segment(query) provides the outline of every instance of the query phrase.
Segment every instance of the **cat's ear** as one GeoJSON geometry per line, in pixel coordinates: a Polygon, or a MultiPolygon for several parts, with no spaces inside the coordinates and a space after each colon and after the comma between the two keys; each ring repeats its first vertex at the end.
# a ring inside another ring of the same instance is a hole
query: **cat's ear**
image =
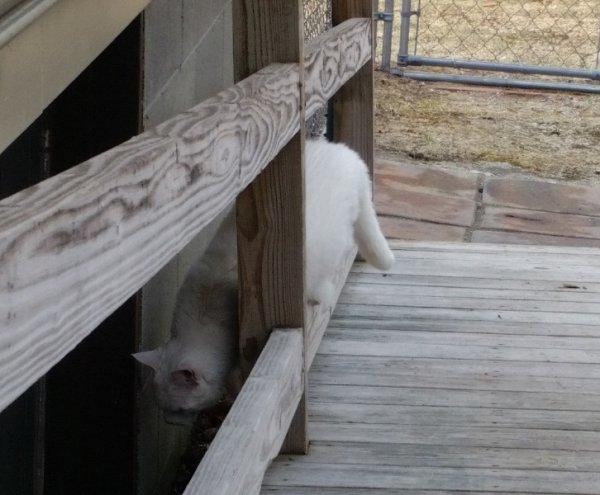
{"type": "Polygon", "coordinates": [[[135,359],[141,363],[150,367],[155,371],[159,368],[161,353],[160,348],[148,351],[144,351],[132,354],[135,359]]]}
{"type": "Polygon", "coordinates": [[[199,382],[198,377],[195,371],[191,369],[186,367],[186,368],[179,369],[171,372],[170,377],[172,383],[179,386],[183,386],[193,388],[198,386],[199,382]]]}

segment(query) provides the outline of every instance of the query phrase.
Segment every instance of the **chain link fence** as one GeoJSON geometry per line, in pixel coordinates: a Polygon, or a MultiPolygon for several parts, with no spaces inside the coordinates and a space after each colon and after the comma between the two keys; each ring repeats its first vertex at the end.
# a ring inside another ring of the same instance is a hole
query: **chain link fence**
{"type": "Polygon", "coordinates": [[[574,89],[594,91],[600,90],[594,81],[599,80],[600,0],[399,0],[380,2],[378,19],[391,24],[393,28],[387,26],[380,40],[383,50],[382,67],[404,76],[418,78],[507,85],[548,87],[552,89],[574,89]],[[473,77],[464,74],[467,70],[500,71],[508,73],[536,74],[537,83],[523,83],[522,79],[473,77]],[[444,67],[445,75],[438,69],[425,74],[408,71],[408,66],[444,67]],[[553,81],[543,80],[544,76],[563,78],[584,78],[589,80],[583,84],[562,80],[553,81]],[[398,43],[398,67],[393,67],[390,60],[391,46],[398,43]],[[463,71],[449,74],[448,69],[463,71]]]}
{"type": "MultiPolygon", "coordinates": [[[[331,3],[329,0],[303,0],[304,32],[305,43],[313,39],[330,28],[332,24],[331,3]]],[[[321,136],[325,133],[327,125],[327,105],[316,112],[307,122],[306,131],[308,137],[312,137],[321,136]]]]}
{"type": "Polygon", "coordinates": [[[304,27],[305,43],[313,39],[320,34],[331,28],[332,23],[331,2],[327,0],[304,0],[303,3],[304,27]]]}

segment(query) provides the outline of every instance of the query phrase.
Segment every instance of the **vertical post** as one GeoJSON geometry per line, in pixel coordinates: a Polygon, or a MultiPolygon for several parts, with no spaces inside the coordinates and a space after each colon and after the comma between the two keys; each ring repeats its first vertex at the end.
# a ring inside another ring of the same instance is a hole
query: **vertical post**
{"type": "MultiPolygon", "coordinates": [[[[272,329],[277,327],[304,328],[304,183],[303,160],[305,130],[303,71],[299,70],[300,80],[298,90],[300,94],[300,131],[268,166],[238,198],[236,207],[238,223],[238,250],[240,293],[240,353],[243,371],[248,374],[262,349],[272,329]]],[[[237,81],[271,63],[299,63],[303,68],[303,27],[302,4],[300,0],[234,0],[234,73],[237,81]]],[[[291,453],[307,453],[307,419],[304,396],[294,419],[284,448],[291,453]]]]}
{"type": "Polygon", "coordinates": [[[412,14],[411,9],[411,0],[402,0],[401,16],[400,39],[398,58],[398,64],[402,65],[406,65],[409,54],[409,38],[411,18],[412,14]]]}
{"type": "Polygon", "coordinates": [[[381,68],[385,71],[389,72],[391,61],[393,26],[394,0],[385,0],[385,8],[383,18],[383,29],[382,52],[382,61],[381,68]]]}
{"type": "Polygon", "coordinates": [[[600,30],[599,28],[598,35],[598,39],[596,47],[596,54],[595,69],[597,70],[599,69],[600,59],[600,30]]]}
{"type": "MultiPolygon", "coordinates": [[[[374,135],[373,126],[374,122],[373,89],[374,40],[372,38],[372,55],[370,60],[339,90],[333,98],[333,140],[339,142],[343,142],[359,153],[368,166],[372,174],[374,161],[373,155],[374,151],[374,135]]],[[[332,0],[332,17],[334,26],[350,18],[357,17],[364,17],[372,19],[371,0],[332,0]]]]}

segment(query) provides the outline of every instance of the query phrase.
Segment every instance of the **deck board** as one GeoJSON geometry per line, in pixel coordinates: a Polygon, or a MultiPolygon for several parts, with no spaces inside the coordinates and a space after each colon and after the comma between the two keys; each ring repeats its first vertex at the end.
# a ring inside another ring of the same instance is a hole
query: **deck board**
{"type": "Polygon", "coordinates": [[[397,243],[393,274],[385,276],[358,262],[354,267],[310,371],[309,401],[311,449],[307,456],[279,456],[267,472],[261,493],[297,495],[507,495],[511,494],[598,495],[600,488],[600,250],[560,247],[502,246],[467,244],[397,243]]]}

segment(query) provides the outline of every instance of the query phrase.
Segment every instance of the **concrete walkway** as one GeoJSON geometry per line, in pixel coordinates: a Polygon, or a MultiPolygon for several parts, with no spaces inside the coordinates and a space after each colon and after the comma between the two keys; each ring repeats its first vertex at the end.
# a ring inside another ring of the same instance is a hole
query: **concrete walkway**
{"type": "Polygon", "coordinates": [[[518,173],[490,173],[380,159],[376,159],[375,176],[375,202],[382,226],[388,238],[430,241],[443,241],[600,247],[600,187],[566,183],[558,183],[518,173]]]}

